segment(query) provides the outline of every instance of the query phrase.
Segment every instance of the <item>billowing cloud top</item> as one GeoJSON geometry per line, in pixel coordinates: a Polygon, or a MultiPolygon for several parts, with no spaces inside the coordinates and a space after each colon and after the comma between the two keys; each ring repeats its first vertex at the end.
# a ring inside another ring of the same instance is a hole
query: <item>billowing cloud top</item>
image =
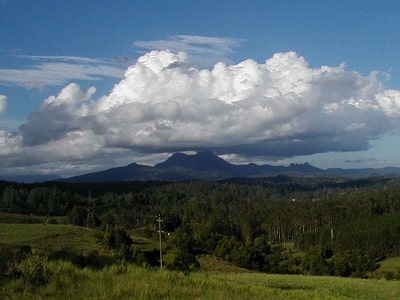
{"type": "Polygon", "coordinates": [[[188,64],[186,54],[166,51],[151,51],[138,59],[136,63],[127,69],[124,77],[113,89],[111,93],[94,100],[94,87],[82,92],[77,84],[69,84],[56,96],[49,97],[32,114],[16,135],[0,133],[0,156],[13,150],[16,165],[29,150],[31,159],[38,163],[76,159],[88,159],[108,154],[136,151],[151,153],[209,149],[219,154],[237,154],[245,156],[259,156],[279,158],[332,151],[354,151],[368,149],[370,141],[376,139],[386,132],[399,129],[400,105],[400,91],[384,89],[375,72],[365,76],[357,72],[346,70],[345,66],[310,68],[304,58],[293,52],[279,53],[261,63],[249,59],[234,65],[228,65],[222,62],[215,64],[212,69],[197,69],[188,64]]]}

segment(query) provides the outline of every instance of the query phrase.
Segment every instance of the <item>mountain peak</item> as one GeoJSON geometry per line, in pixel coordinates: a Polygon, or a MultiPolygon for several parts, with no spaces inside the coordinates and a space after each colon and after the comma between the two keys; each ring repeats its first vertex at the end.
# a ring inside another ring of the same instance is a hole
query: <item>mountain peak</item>
{"type": "Polygon", "coordinates": [[[221,167],[225,168],[230,165],[230,164],[210,151],[197,152],[197,153],[193,155],[189,155],[182,153],[175,153],[172,155],[165,161],[156,165],[157,168],[174,167],[188,168],[201,170],[216,169],[221,167]]]}
{"type": "Polygon", "coordinates": [[[207,150],[203,150],[205,151],[200,151],[193,155],[193,156],[202,157],[202,156],[205,157],[219,157],[212,152],[213,151],[207,150]]]}
{"type": "Polygon", "coordinates": [[[288,168],[296,171],[307,172],[311,172],[320,171],[322,170],[318,168],[311,165],[307,162],[306,162],[302,164],[293,163],[292,162],[288,168]]]}
{"type": "Polygon", "coordinates": [[[186,154],[178,152],[173,154],[163,162],[156,164],[155,167],[166,167],[179,166],[183,165],[188,162],[190,158],[189,159],[190,156],[186,154]]]}
{"type": "Polygon", "coordinates": [[[200,151],[202,152],[197,152],[197,153],[193,155],[193,158],[197,160],[221,161],[227,162],[221,158],[213,153],[212,151],[200,151]]]}

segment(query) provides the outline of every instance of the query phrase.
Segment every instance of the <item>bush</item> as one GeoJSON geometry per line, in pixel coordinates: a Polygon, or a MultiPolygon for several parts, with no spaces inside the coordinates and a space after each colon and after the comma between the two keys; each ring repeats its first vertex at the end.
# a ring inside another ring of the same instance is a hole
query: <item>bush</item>
{"type": "Polygon", "coordinates": [[[130,236],[129,236],[125,230],[119,227],[108,227],[105,232],[104,235],[103,240],[107,247],[111,249],[117,250],[119,255],[120,255],[126,259],[131,259],[132,257],[132,244],[133,242],[130,236]]]}
{"type": "Polygon", "coordinates": [[[47,264],[47,256],[44,256],[35,254],[30,256],[22,261],[19,266],[19,270],[21,271],[24,281],[30,284],[38,286],[39,285],[43,285],[47,283],[50,273],[47,264]]]}
{"type": "Polygon", "coordinates": [[[252,254],[243,242],[239,241],[236,237],[232,236],[230,237],[224,236],[218,243],[214,253],[215,255],[240,267],[250,269],[252,266],[252,254]]]}
{"type": "Polygon", "coordinates": [[[395,278],[395,276],[393,272],[389,271],[390,272],[386,272],[384,275],[384,278],[387,280],[394,280],[395,278]]]}
{"type": "Polygon", "coordinates": [[[186,272],[197,270],[200,266],[200,265],[196,258],[193,254],[187,252],[180,249],[174,248],[165,255],[164,260],[165,265],[168,269],[186,272]]]}
{"type": "Polygon", "coordinates": [[[325,259],[326,253],[325,249],[319,248],[314,248],[313,250],[307,253],[302,261],[302,268],[307,272],[312,275],[331,275],[332,271],[332,269],[330,263],[325,259]]]}
{"type": "Polygon", "coordinates": [[[17,266],[24,259],[30,255],[32,250],[30,246],[23,245],[18,247],[6,245],[0,245],[0,282],[4,279],[11,279],[20,277],[22,275],[17,266]]]}
{"type": "Polygon", "coordinates": [[[57,220],[54,218],[49,218],[46,220],[46,224],[58,224],[57,220]]]}
{"type": "Polygon", "coordinates": [[[144,266],[148,265],[148,261],[147,261],[145,256],[142,250],[140,249],[134,248],[132,254],[132,261],[137,264],[143,266],[144,266]]]}
{"type": "Polygon", "coordinates": [[[71,211],[67,214],[68,222],[73,225],[81,226],[85,226],[86,221],[87,217],[87,212],[86,208],[79,206],[74,206],[71,211]]]}
{"type": "Polygon", "coordinates": [[[355,251],[350,250],[342,253],[338,253],[333,260],[333,271],[335,275],[347,277],[348,276],[364,278],[367,277],[368,272],[373,271],[377,269],[377,265],[374,260],[365,255],[358,251],[354,250],[355,251]]]}

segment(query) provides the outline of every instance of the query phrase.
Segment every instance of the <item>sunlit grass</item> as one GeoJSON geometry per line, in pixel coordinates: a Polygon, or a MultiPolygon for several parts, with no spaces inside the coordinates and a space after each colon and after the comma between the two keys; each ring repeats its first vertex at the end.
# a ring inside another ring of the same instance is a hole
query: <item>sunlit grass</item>
{"type": "Polygon", "coordinates": [[[400,257],[389,257],[379,262],[380,268],[375,271],[371,273],[371,277],[376,278],[398,279],[400,279],[400,257]]]}
{"type": "Polygon", "coordinates": [[[66,262],[54,261],[49,263],[51,277],[49,283],[41,287],[28,286],[20,280],[9,282],[2,286],[0,296],[6,299],[379,299],[398,299],[400,294],[400,282],[396,281],[354,279],[350,278],[301,276],[297,275],[278,275],[254,273],[206,273],[200,272],[187,275],[179,272],[162,271],[143,268],[125,264],[113,265],[98,271],[90,269],[79,269],[66,262]]]}
{"type": "Polygon", "coordinates": [[[0,223],[7,223],[28,224],[39,224],[45,223],[50,219],[56,220],[58,224],[67,224],[67,217],[65,216],[56,216],[50,217],[46,216],[28,215],[13,213],[8,213],[0,212],[0,223]]]}
{"type": "Polygon", "coordinates": [[[76,254],[83,254],[95,251],[101,252],[104,247],[96,242],[96,231],[91,229],[69,225],[39,224],[4,224],[0,224],[0,239],[1,243],[6,244],[19,246],[24,245],[28,245],[33,248],[51,252],[63,250],[64,251],[73,252],[76,254]]]}

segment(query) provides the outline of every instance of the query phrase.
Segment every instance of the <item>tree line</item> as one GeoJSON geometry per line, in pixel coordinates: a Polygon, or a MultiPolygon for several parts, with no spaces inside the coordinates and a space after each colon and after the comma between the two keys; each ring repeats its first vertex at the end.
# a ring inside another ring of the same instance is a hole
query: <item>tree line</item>
{"type": "Polygon", "coordinates": [[[210,253],[241,267],[266,272],[319,274],[363,277],[376,268],[379,261],[386,256],[400,256],[400,178],[375,178],[353,181],[330,178],[302,178],[276,177],[265,179],[243,180],[230,180],[218,182],[200,181],[173,183],[152,182],[154,183],[132,182],[96,185],[52,183],[29,185],[2,182],[1,186],[0,210],[4,212],[53,216],[66,215],[71,224],[100,228],[111,233],[110,228],[141,229],[154,234],[156,230],[156,217],[161,213],[163,230],[168,244],[166,256],[172,266],[181,269],[196,267],[195,254],[210,253]]]}

